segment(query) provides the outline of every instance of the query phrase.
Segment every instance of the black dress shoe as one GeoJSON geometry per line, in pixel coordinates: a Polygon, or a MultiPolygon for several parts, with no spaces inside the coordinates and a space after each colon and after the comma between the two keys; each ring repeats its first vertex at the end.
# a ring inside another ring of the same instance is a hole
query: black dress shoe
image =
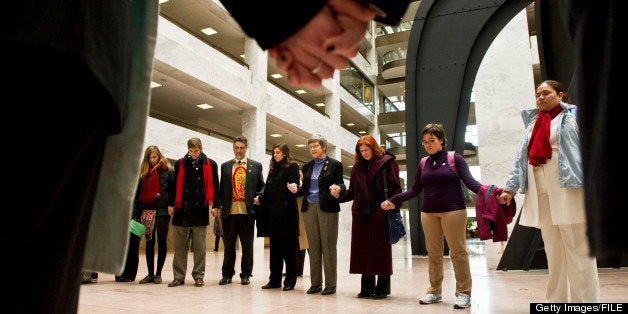
{"type": "Polygon", "coordinates": [[[390,286],[384,288],[378,287],[375,288],[375,292],[373,298],[376,299],[382,299],[387,297],[391,292],[390,286]]]}
{"type": "Polygon", "coordinates": [[[375,294],[375,293],[371,291],[372,292],[361,292],[357,295],[359,299],[360,298],[370,298],[374,296],[375,294]]]}
{"type": "Polygon", "coordinates": [[[270,282],[260,288],[265,289],[281,288],[281,284],[274,284],[270,282]]]}
{"type": "Polygon", "coordinates": [[[219,285],[223,285],[230,284],[232,282],[232,278],[230,277],[224,277],[219,281],[219,285]]]}
{"type": "Polygon", "coordinates": [[[315,287],[313,286],[309,288],[306,293],[309,294],[313,294],[318,293],[322,291],[322,287],[318,286],[319,287],[315,287]]]}
{"type": "Polygon", "coordinates": [[[336,292],[336,288],[334,287],[327,287],[322,291],[321,295],[328,295],[335,294],[336,292]]]}
{"type": "Polygon", "coordinates": [[[115,281],[118,282],[131,282],[134,280],[128,279],[130,278],[120,277],[116,277],[115,281]]]}
{"type": "Polygon", "coordinates": [[[244,276],[246,277],[242,277],[241,280],[241,285],[248,285],[250,284],[250,280],[248,276],[244,276]]]}
{"type": "Polygon", "coordinates": [[[374,299],[383,299],[387,297],[388,295],[389,294],[381,293],[376,293],[371,297],[374,299]]]}
{"type": "Polygon", "coordinates": [[[283,291],[289,291],[294,289],[294,285],[286,285],[283,287],[283,291]]]}

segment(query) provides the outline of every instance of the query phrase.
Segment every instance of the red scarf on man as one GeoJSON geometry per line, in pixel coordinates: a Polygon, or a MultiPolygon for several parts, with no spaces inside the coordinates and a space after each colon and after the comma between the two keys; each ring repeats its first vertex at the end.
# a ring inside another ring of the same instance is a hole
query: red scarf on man
{"type": "Polygon", "coordinates": [[[552,150],[549,139],[550,135],[550,130],[551,120],[559,114],[563,110],[562,106],[559,104],[549,111],[538,111],[537,119],[533,128],[528,148],[528,154],[529,164],[536,166],[540,164],[545,164],[547,160],[551,158],[552,150]]]}
{"type": "MultiPolygon", "coordinates": [[[[204,185],[205,189],[205,197],[204,206],[212,206],[214,201],[214,196],[213,181],[211,165],[208,159],[202,166],[203,168],[204,185]]],[[[176,180],[176,192],[174,208],[179,209],[181,208],[182,198],[182,194],[184,178],[184,159],[180,159],[180,164],[179,171],[176,180]]]]}

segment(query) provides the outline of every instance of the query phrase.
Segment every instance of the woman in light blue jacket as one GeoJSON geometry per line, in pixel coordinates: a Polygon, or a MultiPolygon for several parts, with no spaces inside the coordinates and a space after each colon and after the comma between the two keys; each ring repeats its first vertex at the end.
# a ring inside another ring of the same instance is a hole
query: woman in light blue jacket
{"type": "Polygon", "coordinates": [[[538,86],[536,96],[536,109],[522,111],[522,115],[526,128],[519,144],[513,167],[504,186],[504,191],[500,196],[501,201],[509,204],[517,191],[525,195],[519,223],[525,226],[540,228],[548,261],[549,279],[546,293],[547,301],[554,303],[577,302],[599,302],[599,284],[596,259],[589,256],[589,247],[582,244],[587,242],[584,202],[583,175],[579,143],[580,143],[576,112],[576,106],[563,102],[567,97],[560,82],[547,79],[538,86]]]}

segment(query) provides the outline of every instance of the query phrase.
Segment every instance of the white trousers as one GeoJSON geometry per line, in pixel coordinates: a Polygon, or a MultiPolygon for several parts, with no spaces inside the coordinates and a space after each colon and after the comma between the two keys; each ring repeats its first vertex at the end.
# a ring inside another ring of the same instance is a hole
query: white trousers
{"type": "Polygon", "coordinates": [[[589,249],[585,223],[555,225],[552,221],[546,184],[541,171],[535,171],[535,175],[539,207],[539,223],[543,240],[548,263],[549,279],[546,294],[547,301],[553,303],[561,303],[570,302],[574,303],[591,302],[599,302],[599,282],[596,258],[589,256],[589,249]]]}

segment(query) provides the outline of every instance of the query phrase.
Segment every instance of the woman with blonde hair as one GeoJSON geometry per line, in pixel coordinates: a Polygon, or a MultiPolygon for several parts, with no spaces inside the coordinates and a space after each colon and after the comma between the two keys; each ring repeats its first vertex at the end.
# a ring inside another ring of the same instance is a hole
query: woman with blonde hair
{"type": "Polygon", "coordinates": [[[173,167],[169,161],[161,152],[156,145],[151,145],[146,148],[141,165],[139,185],[138,184],[137,195],[134,205],[134,217],[143,216],[146,218],[146,214],[154,214],[154,220],[148,223],[154,224],[154,228],[147,228],[145,253],[148,271],[148,275],[142,279],[139,284],[152,283],[158,284],[162,283],[161,272],[164,265],[167,253],[167,238],[170,222],[170,216],[168,213],[168,205],[169,191],[173,182],[173,167]],[[155,237],[157,237],[158,254],[157,257],[157,268],[155,272],[154,257],[155,237]]]}

